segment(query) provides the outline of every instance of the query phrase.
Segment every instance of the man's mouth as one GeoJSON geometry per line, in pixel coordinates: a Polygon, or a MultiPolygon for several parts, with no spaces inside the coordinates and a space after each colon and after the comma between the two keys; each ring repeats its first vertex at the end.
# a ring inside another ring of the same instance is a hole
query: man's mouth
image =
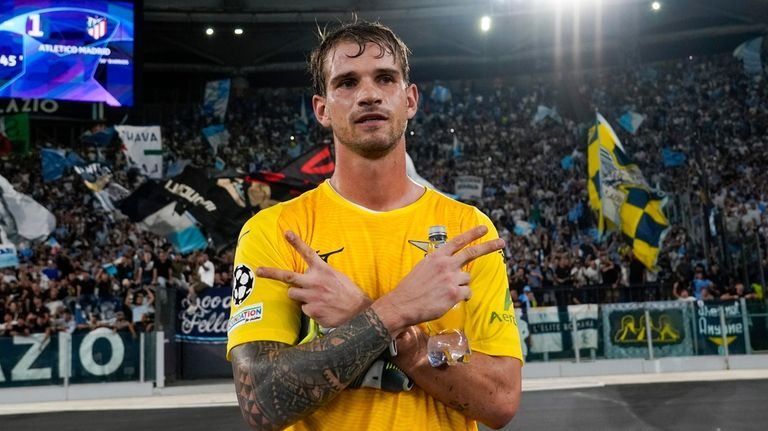
{"type": "Polygon", "coordinates": [[[355,121],[355,123],[360,124],[374,124],[377,122],[385,121],[388,119],[385,115],[377,113],[367,113],[369,114],[364,114],[358,117],[355,121]]]}

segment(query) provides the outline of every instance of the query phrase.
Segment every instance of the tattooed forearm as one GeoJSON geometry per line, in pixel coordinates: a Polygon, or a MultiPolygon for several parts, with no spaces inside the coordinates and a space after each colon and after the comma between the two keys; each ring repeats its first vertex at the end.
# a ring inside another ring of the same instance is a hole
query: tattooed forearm
{"type": "Polygon", "coordinates": [[[234,348],[231,352],[236,391],[241,410],[246,421],[254,430],[267,430],[280,429],[311,413],[331,400],[372,363],[387,347],[390,340],[389,334],[375,312],[370,308],[322,338],[294,347],[274,342],[260,342],[248,343],[234,348]]]}

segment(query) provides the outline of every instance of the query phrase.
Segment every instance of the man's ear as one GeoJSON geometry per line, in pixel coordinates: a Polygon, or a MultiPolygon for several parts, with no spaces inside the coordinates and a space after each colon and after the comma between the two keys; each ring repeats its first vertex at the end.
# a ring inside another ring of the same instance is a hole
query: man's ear
{"type": "Polygon", "coordinates": [[[329,113],[326,108],[327,108],[325,97],[318,95],[314,95],[312,99],[312,105],[315,116],[318,122],[325,128],[329,128],[331,124],[330,119],[329,113]]]}
{"type": "Polygon", "coordinates": [[[417,88],[415,84],[410,84],[406,89],[406,98],[408,119],[412,119],[415,115],[417,111],[418,107],[419,93],[417,88]]]}

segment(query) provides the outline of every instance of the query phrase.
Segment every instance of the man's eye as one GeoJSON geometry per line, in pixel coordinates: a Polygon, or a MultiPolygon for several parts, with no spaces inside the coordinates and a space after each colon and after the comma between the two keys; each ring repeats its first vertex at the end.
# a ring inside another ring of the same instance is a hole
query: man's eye
{"type": "Polygon", "coordinates": [[[355,81],[350,79],[346,80],[344,80],[339,83],[339,87],[345,88],[349,88],[354,86],[355,85],[355,81]]]}
{"type": "Polygon", "coordinates": [[[394,78],[390,75],[382,75],[380,78],[381,81],[386,83],[390,83],[394,82],[394,78]]]}

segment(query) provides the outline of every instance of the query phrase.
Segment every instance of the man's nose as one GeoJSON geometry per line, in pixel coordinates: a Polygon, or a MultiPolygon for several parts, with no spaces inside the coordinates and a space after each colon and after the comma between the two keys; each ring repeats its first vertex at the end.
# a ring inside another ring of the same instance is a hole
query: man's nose
{"type": "Polygon", "coordinates": [[[381,90],[372,79],[363,79],[359,85],[357,101],[358,105],[363,106],[378,104],[381,104],[382,98],[381,90]]]}

